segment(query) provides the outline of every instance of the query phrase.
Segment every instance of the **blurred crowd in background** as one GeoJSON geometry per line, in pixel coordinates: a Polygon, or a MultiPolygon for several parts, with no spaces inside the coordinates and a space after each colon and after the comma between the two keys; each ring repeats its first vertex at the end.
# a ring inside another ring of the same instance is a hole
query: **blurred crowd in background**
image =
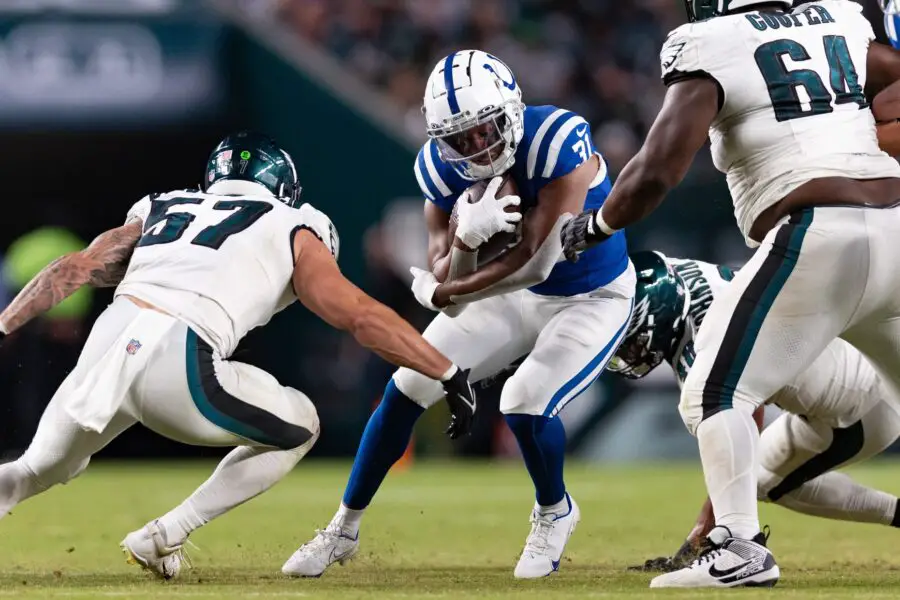
{"type": "Polygon", "coordinates": [[[580,113],[593,124],[596,146],[602,150],[616,173],[636,151],[642,138],[658,111],[665,90],[659,81],[659,50],[666,33],[684,21],[683,5],[676,0],[395,0],[249,0],[259,11],[266,10],[295,29],[298,34],[337,55],[357,76],[384,90],[394,104],[405,108],[405,126],[416,136],[421,136],[425,128],[420,110],[425,82],[438,58],[461,48],[478,48],[497,55],[513,69],[529,104],[555,104],[580,113]]]}

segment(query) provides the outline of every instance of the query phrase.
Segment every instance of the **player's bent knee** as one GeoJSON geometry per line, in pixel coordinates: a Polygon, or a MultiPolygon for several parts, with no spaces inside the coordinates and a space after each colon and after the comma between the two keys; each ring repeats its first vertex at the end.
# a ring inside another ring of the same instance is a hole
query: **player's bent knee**
{"type": "Polygon", "coordinates": [[[49,487],[59,484],[64,484],[79,476],[86,470],[90,462],[90,457],[78,461],[68,460],[62,456],[52,456],[26,452],[20,460],[34,475],[37,480],[44,486],[49,487]]]}
{"type": "Polygon", "coordinates": [[[443,388],[440,382],[429,378],[417,372],[410,369],[401,367],[394,373],[393,378],[395,384],[398,390],[405,396],[417,404],[426,409],[436,403],[439,399],[443,397],[443,388]]]}
{"type": "Polygon", "coordinates": [[[692,435],[696,435],[697,430],[703,419],[702,400],[702,392],[696,391],[686,387],[682,391],[679,406],[679,413],[687,429],[692,435]]]}
{"type": "Polygon", "coordinates": [[[769,492],[777,486],[781,482],[781,478],[775,473],[769,470],[762,465],[758,465],[756,470],[757,480],[757,500],[764,502],[770,502],[769,496],[769,492]]]}
{"type": "Polygon", "coordinates": [[[284,449],[294,449],[306,447],[306,452],[313,446],[319,437],[320,429],[320,423],[316,408],[309,398],[304,394],[296,389],[285,386],[283,390],[290,410],[290,422],[297,427],[291,428],[291,432],[285,436],[284,449]]]}
{"type": "Polygon", "coordinates": [[[517,374],[508,379],[502,388],[499,408],[502,414],[507,415],[511,414],[542,415],[547,411],[550,399],[545,397],[540,385],[527,385],[525,378],[517,374]]]}

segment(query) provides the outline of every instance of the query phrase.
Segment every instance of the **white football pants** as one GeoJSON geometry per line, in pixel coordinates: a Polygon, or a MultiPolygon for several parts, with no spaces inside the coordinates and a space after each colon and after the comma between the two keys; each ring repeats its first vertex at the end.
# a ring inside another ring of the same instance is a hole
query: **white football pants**
{"type": "MultiPolygon", "coordinates": [[[[544,296],[523,290],[478,301],[470,305],[455,319],[441,313],[431,323],[422,336],[463,369],[471,369],[470,380],[476,382],[496,374],[523,356],[528,355],[515,374],[506,381],[501,394],[500,409],[502,413],[554,416],[569,402],[587,389],[600,375],[624,337],[631,317],[635,274],[630,263],[629,268],[609,285],[589,293],[568,297],[544,296]]],[[[444,396],[441,384],[407,368],[401,368],[393,376],[399,391],[427,409],[444,396]]]]}

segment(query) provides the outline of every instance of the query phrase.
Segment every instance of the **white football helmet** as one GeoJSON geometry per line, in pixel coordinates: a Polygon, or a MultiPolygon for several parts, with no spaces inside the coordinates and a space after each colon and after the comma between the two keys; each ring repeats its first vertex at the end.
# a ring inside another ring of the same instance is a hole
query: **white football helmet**
{"type": "Polygon", "coordinates": [[[462,50],[440,60],[427,80],[423,108],[429,137],[435,140],[442,160],[448,163],[466,179],[476,181],[502,174],[514,164],[516,149],[524,134],[524,105],[521,100],[521,90],[514,75],[507,65],[494,56],[479,50],[462,50]]]}

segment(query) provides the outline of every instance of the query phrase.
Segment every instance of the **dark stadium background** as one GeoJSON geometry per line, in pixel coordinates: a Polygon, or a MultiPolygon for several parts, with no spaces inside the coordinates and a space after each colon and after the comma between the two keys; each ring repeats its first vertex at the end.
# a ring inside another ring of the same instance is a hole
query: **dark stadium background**
{"type": "MultiPolygon", "coordinates": [[[[481,47],[502,57],[518,74],[529,104],[555,103],[585,114],[614,174],[636,150],[662,99],[657,54],[666,32],[684,20],[681,0],[218,0],[0,0],[0,173],[3,193],[0,237],[3,271],[0,306],[5,306],[25,277],[61,249],[85,244],[102,231],[120,224],[131,204],[150,192],[197,185],[212,144],[233,128],[261,129],[277,138],[295,157],[307,200],[332,216],[342,237],[341,267],[353,280],[422,327],[429,318],[408,293],[404,267],[421,259],[422,238],[415,226],[420,205],[411,163],[423,135],[419,107],[425,78],[436,60],[452,48],[481,47]]],[[[392,369],[295,306],[243,342],[238,357],[265,368],[312,397],[322,415],[323,435],[313,456],[350,455],[392,369]]],[[[662,372],[637,389],[607,377],[566,414],[572,451],[596,461],[691,455],[696,452],[675,411],[677,393],[670,377],[662,372]]],[[[28,443],[43,407],[74,362],[91,323],[113,295],[102,289],[64,312],[31,324],[0,347],[0,452],[16,457],[28,443]]],[[[659,248],[670,254],[739,265],[749,254],[736,233],[725,186],[704,152],[686,181],[646,224],[629,233],[631,248],[659,248]]],[[[425,454],[509,455],[516,451],[489,410],[476,436],[453,447],[440,435],[443,413],[430,416],[417,432],[417,450],[425,454]]],[[[104,456],[194,456],[221,452],[177,446],[136,426],[103,452],[104,456]]],[[[884,38],[880,14],[873,0],[865,6],[878,36],[884,38]]],[[[496,398],[496,388],[484,392],[487,403],[496,398]]]]}

